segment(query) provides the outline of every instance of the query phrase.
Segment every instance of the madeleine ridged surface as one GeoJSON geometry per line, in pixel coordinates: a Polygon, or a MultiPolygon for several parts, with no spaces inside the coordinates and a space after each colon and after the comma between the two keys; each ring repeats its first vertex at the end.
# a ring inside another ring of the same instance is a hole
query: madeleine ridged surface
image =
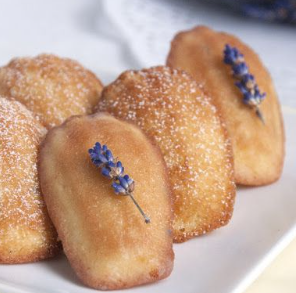
{"type": "Polygon", "coordinates": [[[233,209],[235,190],[233,179],[232,153],[230,143],[217,111],[209,98],[205,96],[195,81],[184,72],[173,70],[167,67],[156,67],[139,71],[128,71],[124,73],[114,82],[104,89],[99,105],[99,110],[109,112],[118,117],[135,123],[139,126],[158,143],[163,155],[169,171],[169,178],[173,189],[175,218],[173,225],[175,242],[182,242],[197,235],[203,234],[226,224],[231,217],[233,209]]]}
{"type": "Polygon", "coordinates": [[[92,114],[93,108],[97,103],[103,86],[96,76],[82,66],[76,61],[47,54],[43,54],[33,58],[18,58],[14,59],[7,65],[0,68],[0,94],[4,95],[11,99],[15,99],[23,104],[30,110],[36,114],[42,124],[48,128],[61,124],[67,118],[73,115],[92,114]]]}
{"type": "Polygon", "coordinates": [[[206,92],[212,97],[214,102],[220,109],[232,142],[234,155],[235,177],[237,183],[248,185],[262,185],[272,183],[280,177],[282,170],[284,158],[284,135],[283,122],[279,102],[270,75],[255,52],[237,38],[229,34],[216,32],[206,27],[197,27],[191,30],[179,33],[173,40],[167,62],[168,66],[185,70],[193,76],[197,81],[202,83],[206,92]],[[261,92],[266,92],[266,97],[260,106],[265,120],[265,124],[256,116],[255,111],[243,103],[243,95],[235,85],[236,80],[232,76],[231,68],[223,62],[224,55],[223,51],[226,44],[236,48],[242,53],[251,74],[253,74],[261,92]]]}
{"type": "Polygon", "coordinates": [[[46,133],[46,129],[34,118],[33,114],[22,105],[15,101],[10,101],[0,96],[0,144],[1,148],[0,157],[0,263],[19,263],[32,262],[50,257],[57,253],[58,249],[56,232],[48,216],[47,211],[40,192],[37,171],[37,153],[40,142],[46,133]]]}
{"type": "Polygon", "coordinates": [[[91,287],[105,290],[126,288],[157,281],[166,277],[172,272],[174,256],[172,248],[172,235],[171,231],[172,209],[171,198],[164,161],[158,148],[150,142],[140,129],[133,125],[120,121],[109,115],[99,114],[90,116],[82,116],[72,117],[59,127],[50,130],[41,148],[39,170],[42,189],[49,212],[63,245],[66,254],[72,266],[79,277],[85,284],[91,287]],[[126,172],[135,182],[134,197],[151,220],[151,224],[145,224],[144,219],[128,196],[116,195],[111,185],[112,181],[101,174],[101,170],[94,165],[89,156],[88,149],[93,147],[96,142],[107,145],[115,157],[122,162],[126,172]]]}

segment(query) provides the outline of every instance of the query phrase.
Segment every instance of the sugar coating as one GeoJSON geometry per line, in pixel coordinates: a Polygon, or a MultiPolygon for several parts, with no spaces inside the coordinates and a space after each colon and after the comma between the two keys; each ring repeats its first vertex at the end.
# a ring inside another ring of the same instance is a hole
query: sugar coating
{"type": "Polygon", "coordinates": [[[109,112],[115,116],[135,123],[143,129],[147,134],[155,139],[159,145],[168,168],[175,200],[174,207],[175,211],[174,232],[176,241],[182,241],[187,238],[202,234],[224,225],[228,222],[232,214],[234,201],[235,187],[233,179],[233,167],[231,147],[225,128],[215,107],[212,103],[210,98],[205,96],[201,90],[201,87],[184,72],[163,67],[155,67],[146,70],[125,72],[113,83],[104,89],[99,105],[99,110],[109,112]]]}
{"type": "Polygon", "coordinates": [[[120,121],[109,115],[99,115],[79,116],[68,119],[66,123],[50,131],[40,149],[39,166],[40,181],[49,213],[56,227],[71,265],[81,280],[89,286],[104,290],[121,289],[151,282],[167,277],[170,273],[173,267],[172,235],[170,233],[172,212],[170,191],[165,166],[160,152],[138,128],[128,123],[120,121]],[[147,225],[129,196],[115,195],[109,179],[102,175],[99,169],[92,163],[87,150],[97,141],[106,144],[116,158],[122,162],[126,173],[134,179],[135,183],[134,197],[141,207],[152,221],[147,225]],[[143,155],[137,156],[142,151],[143,155]]]}
{"type": "Polygon", "coordinates": [[[32,113],[19,103],[15,101],[10,101],[0,96],[0,143],[1,147],[0,160],[0,262],[26,262],[48,257],[52,254],[57,245],[55,231],[47,214],[46,208],[40,192],[37,172],[37,149],[41,140],[46,133],[46,129],[34,118],[32,113]]]}
{"type": "Polygon", "coordinates": [[[224,117],[228,132],[232,142],[235,171],[235,179],[238,184],[257,186],[269,184],[279,179],[283,169],[285,149],[285,139],[284,126],[279,101],[270,75],[259,57],[250,47],[234,36],[223,32],[217,32],[205,26],[197,26],[188,31],[184,31],[177,34],[172,41],[171,49],[167,58],[167,64],[171,67],[183,69],[193,76],[198,82],[203,82],[205,86],[205,91],[210,95],[224,117]],[[259,105],[265,121],[264,125],[256,116],[256,112],[244,104],[242,94],[236,85],[230,68],[223,61],[223,51],[226,44],[236,48],[242,53],[249,69],[252,73],[260,90],[266,93],[266,99],[259,105]]]}
{"type": "Polygon", "coordinates": [[[40,121],[48,128],[61,124],[68,117],[74,115],[90,114],[97,103],[102,89],[102,85],[95,75],[75,61],[68,59],[46,54],[42,54],[34,58],[17,58],[12,60],[7,66],[0,68],[0,93],[8,97],[19,101],[36,114],[40,121]]]}

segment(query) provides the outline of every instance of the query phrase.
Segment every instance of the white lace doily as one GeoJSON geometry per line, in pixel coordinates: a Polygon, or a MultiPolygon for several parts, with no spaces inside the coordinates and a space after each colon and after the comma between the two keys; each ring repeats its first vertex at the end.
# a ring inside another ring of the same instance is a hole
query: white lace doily
{"type": "Polygon", "coordinates": [[[107,21],[109,25],[108,35],[121,40],[131,51],[138,63],[138,66],[149,66],[153,65],[164,64],[166,56],[169,50],[171,40],[176,32],[192,27],[198,23],[202,23],[198,16],[194,13],[194,10],[190,10],[191,1],[159,0],[151,0],[147,1],[139,0],[102,0],[102,17],[98,22],[98,28],[104,28],[104,34],[106,27],[102,25],[102,21],[107,21]],[[183,5],[185,1],[187,5],[183,5]]]}

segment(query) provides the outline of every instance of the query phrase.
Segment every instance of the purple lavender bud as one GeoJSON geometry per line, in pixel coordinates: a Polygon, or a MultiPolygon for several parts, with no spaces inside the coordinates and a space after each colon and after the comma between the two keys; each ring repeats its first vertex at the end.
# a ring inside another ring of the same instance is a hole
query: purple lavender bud
{"type": "Polygon", "coordinates": [[[124,178],[127,182],[130,187],[132,184],[134,184],[134,180],[132,179],[127,175],[125,175],[124,178]]]}
{"type": "Polygon", "coordinates": [[[233,49],[230,45],[226,44],[225,46],[224,53],[224,61],[226,64],[233,65],[237,63],[243,56],[234,46],[233,49]]]}
{"type": "Polygon", "coordinates": [[[116,170],[118,174],[118,175],[122,175],[124,172],[124,167],[123,167],[121,162],[119,160],[116,165],[117,170],[116,170]]]}
{"type": "Polygon", "coordinates": [[[122,194],[126,194],[126,190],[119,184],[115,182],[113,182],[112,185],[113,189],[114,187],[115,193],[120,194],[120,193],[122,194]]]}
{"type": "Polygon", "coordinates": [[[97,155],[98,159],[99,160],[103,163],[107,163],[108,161],[108,160],[103,154],[99,154],[97,155]]]}
{"type": "Polygon", "coordinates": [[[103,167],[102,170],[102,174],[110,179],[112,178],[110,175],[111,170],[109,168],[105,167],[103,167]]]}
{"type": "Polygon", "coordinates": [[[106,151],[106,157],[108,161],[113,161],[113,157],[112,153],[108,148],[106,151]]]}
{"type": "Polygon", "coordinates": [[[224,61],[227,65],[228,64],[232,65],[235,61],[236,60],[235,55],[233,51],[232,49],[231,51],[231,48],[227,43],[224,50],[224,61]]]}
{"type": "Polygon", "coordinates": [[[122,177],[118,177],[118,179],[120,183],[120,184],[126,191],[128,189],[128,185],[129,186],[127,181],[122,177]]]}
{"type": "Polygon", "coordinates": [[[243,62],[243,63],[234,64],[232,68],[233,69],[233,73],[235,77],[242,77],[247,74],[248,74],[248,69],[247,65],[243,62]]]}
{"type": "Polygon", "coordinates": [[[235,84],[243,94],[244,96],[244,94],[249,92],[247,88],[246,88],[244,83],[240,81],[241,82],[236,82],[235,84]]]}
{"type": "Polygon", "coordinates": [[[253,99],[253,95],[249,92],[245,92],[243,96],[243,103],[247,104],[248,105],[249,105],[251,100],[253,99]]]}
{"type": "Polygon", "coordinates": [[[94,147],[94,151],[96,152],[100,152],[101,150],[101,144],[97,142],[94,147]]]}

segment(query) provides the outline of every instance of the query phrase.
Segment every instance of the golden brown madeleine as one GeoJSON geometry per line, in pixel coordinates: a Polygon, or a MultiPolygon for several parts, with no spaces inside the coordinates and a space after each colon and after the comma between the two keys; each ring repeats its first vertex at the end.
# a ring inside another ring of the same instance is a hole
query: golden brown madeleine
{"type": "Polygon", "coordinates": [[[194,80],[184,72],[173,70],[167,67],[156,67],[139,71],[128,71],[122,74],[118,79],[103,90],[99,106],[100,111],[107,111],[118,117],[138,124],[144,131],[158,142],[169,171],[169,178],[173,188],[175,217],[173,226],[174,230],[174,240],[179,243],[197,235],[203,234],[226,224],[232,216],[235,192],[233,173],[232,150],[226,131],[220,120],[219,114],[209,98],[205,96],[194,80]]]}
{"type": "Polygon", "coordinates": [[[32,113],[19,103],[15,101],[10,101],[0,96],[0,143],[1,147],[0,156],[0,263],[19,263],[32,262],[51,257],[58,251],[57,238],[56,232],[48,216],[47,211],[40,192],[37,171],[37,150],[41,141],[47,130],[34,118],[32,113]]]}
{"type": "Polygon", "coordinates": [[[65,253],[78,276],[88,286],[100,289],[120,289],[157,281],[166,277],[172,272],[174,256],[172,248],[171,222],[172,218],[172,206],[165,165],[160,152],[136,126],[117,120],[109,115],[97,114],[90,116],[72,117],[59,127],[52,129],[48,134],[41,148],[39,169],[42,189],[49,212],[63,245],[65,253]],[[97,142],[107,145],[115,157],[122,162],[126,172],[135,182],[135,189],[133,195],[143,210],[151,218],[151,223],[147,225],[129,197],[115,194],[111,184],[111,180],[103,176],[100,169],[93,164],[87,151],[97,142]]]}
{"type": "Polygon", "coordinates": [[[186,70],[199,82],[203,83],[205,91],[212,97],[214,102],[220,109],[231,139],[234,153],[235,177],[237,183],[248,185],[262,185],[272,183],[280,177],[282,170],[284,158],[284,135],[283,122],[279,102],[270,75],[255,52],[235,37],[229,34],[216,32],[206,27],[201,26],[188,31],[179,33],[173,40],[167,62],[169,66],[186,70]],[[251,108],[243,103],[243,95],[235,85],[235,81],[232,75],[231,68],[223,62],[224,55],[223,51],[226,44],[236,48],[242,53],[251,74],[253,74],[261,92],[266,92],[266,97],[260,106],[265,121],[264,125],[251,108]]]}
{"type": "Polygon", "coordinates": [[[73,60],[58,57],[53,55],[44,54],[33,58],[18,58],[14,59],[7,65],[0,69],[0,93],[11,99],[17,100],[23,104],[30,110],[35,113],[45,127],[50,128],[60,124],[67,118],[73,115],[91,114],[94,107],[98,102],[102,87],[100,80],[92,73],[73,60]]]}

